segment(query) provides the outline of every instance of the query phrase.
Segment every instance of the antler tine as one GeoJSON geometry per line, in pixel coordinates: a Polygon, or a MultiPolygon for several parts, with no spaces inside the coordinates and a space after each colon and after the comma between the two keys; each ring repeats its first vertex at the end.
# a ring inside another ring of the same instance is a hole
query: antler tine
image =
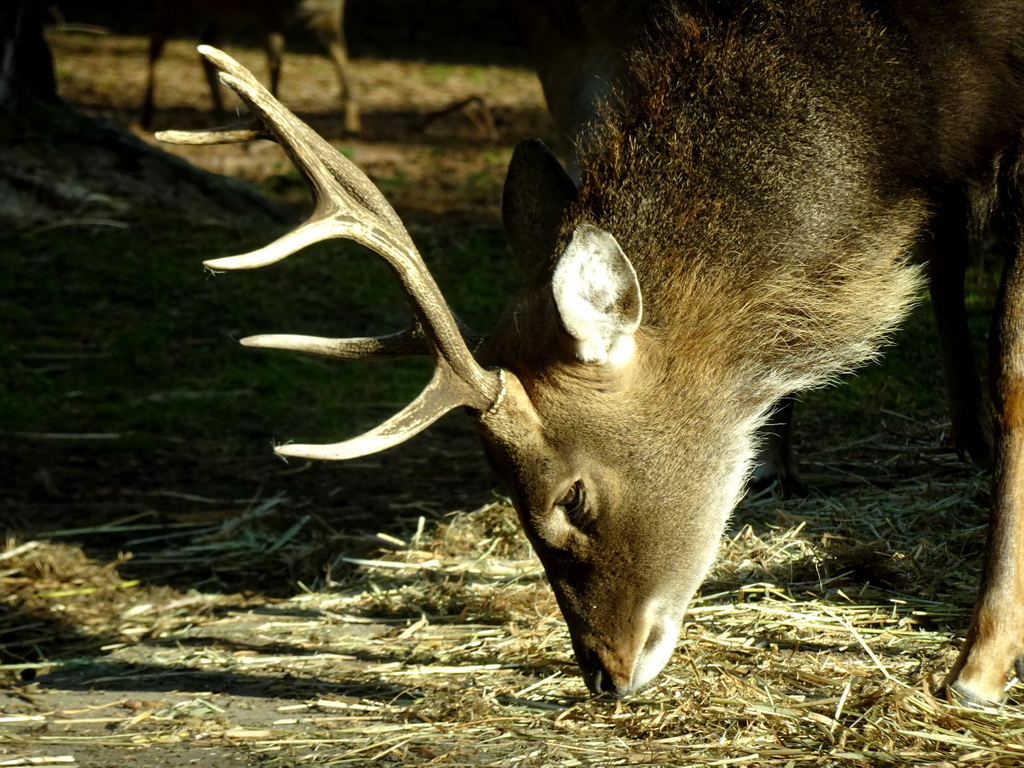
{"type": "MultiPolygon", "coordinates": [[[[330,212],[344,212],[368,224],[376,225],[414,250],[414,246],[397,214],[379,191],[357,167],[332,147],[310,127],[285,108],[248,70],[227,54],[211,46],[202,45],[197,48],[201,55],[221,70],[220,79],[242,99],[253,113],[255,123],[264,134],[274,137],[310,186],[319,208],[309,220],[326,219],[330,212]],[[338,210],[320,211],[321,206],[338,210]]],[[[222,132],[216,129],[209,132],[211,139],[222,132]]],[[[225,132],[234,141],[229,129],[225,132]]],[[[374,245],[363,243],[374,250],[374,245]]]]}
{"type": "Polygon", "coordinates": [[[170,130],[157,132],[155,136],[159,141],[183,145],[200,145],[242,143],[258,139],[274,140],[274,136],[263,129],[260,123],[254,119],[243,123],[200,130],[170,130]]]}
{"type": "Polygon", "coordinates": [[[322,445],[288,444],[277,446],[274,451],[280,456],[324,460],[344,460],[382,451],[402,443],[425,429],[446,413],[466,403],[451,382],[449,369],[438,366],[433,377],[419,397],[403,410],[374,429],[358,437],[334,444],[322,445]]]}
{"type": "Polygon", "coordinates": [[[249,268],[283,258],[304,246],[324,239],[345,238],[354,240],[383,256],[396,273],[411,301],[413,312],[439,355],[457,374],[456,380],[466,383],[467,404],[481,411],[491,406],[500,389],[496,376],[477,364],[464,342],[452,313],[398,216],[370,180],[353,164],[285,108],[243,67],[226,54],[210,46],[200,46],[200,53],[222,70],[221,80],[235,91],[278,141],[307,181],[316,200],[316,210],[305,224],[267,247],[243,256],[207,262],[211,268],[249,268]]]}
{"type": "Polygon", "coordinates": [[[208,268],[229,270],[259,267],[278,261],[311,244],[333,238],[352,239],[382,256],[399,278],[415,316],[414,330],[375,339],[331,339],[282,335],[254,336],[242,341],[245,345],[288,349],[350,359],[395,357],[430,349],[436,361],[435,376],[419,396],[401,412],[364,436],[332,446],[283,446],[277,450],[282,455],[340,459],[382,450],[414,435],[455,407],[464,405],[484,413],[499,401],[504,387],[500,375],[480,367],[467,346],[454,317],[400,219],[371,181],[353,164],[277,101],[248,71],[228,55],[210,46],[199,46],[200,53],[221,71],[220,79],[248,105],[255,118],[247,128],[230,127],[202,132],[163,132],[157,138],[177,143],[208,143],[233,142],[252,137],[273,137],[283,148],[309,185],[315,200],[314,212],[304,224],[263,248],[242,255],[206,261],[208,268]]]}
{"type": "MultiPolygon", "coordinates": [[[[431,347],[425,334],[417,324],[400,332],[384,336],[340,339],[288,334],[266,334],[250,336],[239,340],[243,346],[295,351],[322,356],[352,360],[381,360],[430,355],[431,347]]],[[[460,329],[468,347],[473,348],[483,340],[460,324],[460,329]]]]}
{"type": "Polygon", "coordinates": [[[287,334],[263,334],[243,338],[239,341],[243,346],[295,351],[322,356],[352,360],[379,360],[400,358],[430,354],[430,347],[421,331],[418,327],[387,336],[367,338],[353,338],[339,339],[287,334]]]}

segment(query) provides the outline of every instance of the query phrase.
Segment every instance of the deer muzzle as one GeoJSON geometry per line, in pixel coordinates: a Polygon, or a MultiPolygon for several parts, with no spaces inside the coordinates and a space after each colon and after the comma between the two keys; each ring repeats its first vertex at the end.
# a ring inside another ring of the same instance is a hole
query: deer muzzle
{"type": "Polygon", "coordinates": [[[599,635],[587,633],[572,642],[583,679],[592,694],[621,698],[647,687],[659,674],[671,658],[680,632],[682,613],[664,611],[659,605],[651,604],[644,612],[641,620],[612,635],[599,635]]]}

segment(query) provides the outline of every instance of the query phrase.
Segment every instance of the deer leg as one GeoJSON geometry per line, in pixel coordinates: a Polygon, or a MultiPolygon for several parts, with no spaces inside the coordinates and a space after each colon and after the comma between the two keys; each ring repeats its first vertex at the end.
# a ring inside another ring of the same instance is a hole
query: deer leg
{"type": "Polygon", "coordinates": [[[349,64],[344,43],[333,39],[327,45],[329,54],[334,66],[338,80],[340,92],[339,96],[344,113],[346,131],[357,134],[361,129],[361,122],[359,106],[353,92],[349,76],[349,64]]]}
{"type": "MultiPolygon", "coordinates": [[[[205,58],[200,58],[208,84],[213,104],[214,114],[217,124],[225,123],[225,112],[221,94],[218,70],[205,58]]],[[[210,23],[201,37],[201,44],[218,47],[221,42],[221,31],[218,24],[210,23]]]]}
{"type": "Polygon", "coordinates": [[[350,66],[344,29],[344,2],[342,1],[329,13],[325,13],[315,21],[315,29],[331,60],[339,83],[339,97],[344,112],[345,130],[350,133],[359,133],[361,128],[359,107],[353,91],[350,75],[350,66]]]}
{"type": "Polygon", "coordinates": [[[749,483],[750,490],[758,492],[778,484],[785,496],[804,495],[806,490],[797,473],[792,455],[792,423],[796,399],[795,395],[788,395],[780,400],[768,422],[759,432],[760,448],[749,483]]]}
{"type": "Polygon", "coordinates": [[[994,465],[991,518],[980,590],[964,645],[947,679],[948,690],[971,703],[997,702],[1002,698],[1007,672],[1024,651],[1024,242],[1018,240],[1014,254],[1006,263],[993,324],[990,369],[990,389],[994,407],[994,465]]]}
{"type": "Polygon", "coordinates": [[[268,65],[270,84],[270,93],[276,97],[278,93],[285,41],[283,33],[279,30],[267,31],[265,39],[265,49],[268,65]]]}
{"type": "Polygon", "coordinates": [[[930,231],[921,247],[928,261],[929,288],[940,341],[949,409],[957,453],[962,457],[969,456],[976,465],[987,469],[991,464],[991,418],[983,395],[981,381],[977,371],[964,298],[966,272],[969,244],[966,200],[946,201],[936,215],[930,231]]]}
{"type": "Polygon", "coordinates": [[[167,39],[167,30],[164,25],[158,24],[154,29],[150,38],[148,57],[147,85],[140,117],[140,125],[144,128],[149,128],[152,124],[155,96],[155,79],[156,63],[161,56],[167,39]]]}

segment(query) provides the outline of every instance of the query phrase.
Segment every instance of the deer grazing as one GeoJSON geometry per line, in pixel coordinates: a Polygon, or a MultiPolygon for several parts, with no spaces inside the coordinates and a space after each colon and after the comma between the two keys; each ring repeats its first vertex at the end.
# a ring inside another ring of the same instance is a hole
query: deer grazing
{"type": "Polygon", "coordinates": [[[1021,130],[1024,125],[1024,4],[1006,0],[923,3],[912,0],[793,0],[563,1],[523,8],[523,21],[556,122],[577,145],[569,174],[538,140],[518,145],[508,171],[502,207],[508,239],[522,266],[525,282],[474,354],[396,214],[360,171],[284,109],[243,69],[219,51],[202,49],[255,114],[253,127],[232,132],[164,135],[169,140],[209,143],[275,137],[303,173],[317,198],[315,212],[299,229],[252,253],[206,262],[214,270],[246,269],[270,264],[317,240],[348,237],[379,253],[392,266],[409,299],[416,323],[406,332],[374,339],[332,339],[275,335],[246,338],[242,344],[357,359],[429,353],[437,366],[426,390],[400,413],[363,436],[333,445],[282,445],[280,455],[341,460],[387,449],[462,405],[473,415],[488,459],[505,484],[563,611],[583,678],[592,692],[621,697],[649,685],[672,656],[687,605],[715,557],[721,535],[756,460],[761,431],[784,396],[826,382],[872,358],[929,280],[946,335],[956,434],[967,452],[987,454],[986,411],[975,374],[964,366],[966,329],[962,288],[968,226],[1002,231],[1011,243],[993,328],[990,383],[993,480],[992,524],[979,597],[963,649],[945,683],[948,694],[973,704],[1000,700],[1008,671],[1024,650],[1024,224],[1021,130]],[[925,271],[907,255],[920,238],[931,261],[925,271]]]}
{"type": "MultiPolygon", "coordinates": [[[[248,26],[259,30],[264,37],[272,94],[277,95],[284,48],[284,31],[298,21],[302,21],[314,30],[324,46],[335,70],[339,85],[339,98],[343,109],[345,131],[358,134],[360,127],[359,107],[352,88],[347,46],[344,31],[345,0],[214,0],[208,3],[201,0],[156,0],[149,48],[147,86],[139,123],[144,127],[151,126],[154,110],[156,64],[171,33],[190,22],[205,21],[207,25],[201,39],[202,44],[219,45],[224,27],[248,26]]],[[[224,111],[216,70],[204,59],[202,63],[209,86],[216,119],[223,123],[224,111]]]]}

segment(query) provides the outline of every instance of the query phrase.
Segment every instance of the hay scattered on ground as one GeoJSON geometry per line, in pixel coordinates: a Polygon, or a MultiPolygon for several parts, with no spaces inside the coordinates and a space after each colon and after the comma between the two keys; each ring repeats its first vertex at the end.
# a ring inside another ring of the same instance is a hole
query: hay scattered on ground
{"type": "MultiPolygon", "coordinates": [[[[694,604],[677,655],[655,687],[624,702],[591,699],[577,676],[564,623],[509,506],[502,501],[420,524],[404,538],[385,533],[364,536],[365,555],[323,557],[324,539],[312,550],[309,537],[290,535],[303,519],[272,534],[258,523],[288,501],[274,498],[193,538],[191,545],[165,548],[164,557],[206,557],[211,571],[253,557],[317,558],[328,567],[322,583],[291,599],[271,601],[217,593],[160,591],[118,578],[118,562],[96,564],[74,547],[41,541],[9,542],[0,563],[6,638],[45,648],[54,617],[105,644],[76,657],[3,665],[8,675],[45,670],[58,677],[76,670],[84,685],[110,693],[83,711],[47,711],[26,705],[0,718],[0,744],[60,763],[81,740],[144,749],[170,744],[209,745],[259,756],[267,764],[352,764],[573,766],[586,765],[1019,765],[1024,759],[1024,717],[1019,686],[1011,687],[1006,705],[990,712],[960,708],[935,697],[935,687],[952,661],[970,609],[983,534],[985,479],[938,451],[919,450],[911,457],[931,469],[904,480],[888,479],[884,459],[859,468],[846,461],[843,476],[863,472],[855,493],[784,501],[767,496],[746,501],[704,591],[694,604]],[[118,696],[116,691],[150,685],[163,675],[175,683],[151,702],[118,696]],[[264,718],[245,716],[243,682],[271,703],[264,718]]],[[[823,452],[809,461],[809,474],[827,469],[823,452]]],[[[906,451],[891,458],[906,464],[906,451]]]]}

